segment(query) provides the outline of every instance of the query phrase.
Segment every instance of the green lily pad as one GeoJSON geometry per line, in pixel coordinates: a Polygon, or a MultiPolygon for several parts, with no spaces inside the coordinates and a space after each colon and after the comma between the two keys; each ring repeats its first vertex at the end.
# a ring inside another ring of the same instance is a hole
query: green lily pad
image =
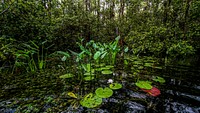
{"type": "Polygon", "coordinates": [[[108,70],[111,68],[109,67],[102,67],[100,68],[96,68],[95,71],[97,71],[108,70]]]}
{"type": "Polygon", "coordinates": [[[165,83],[165,79],[161,77],[157,76],[156,77],[151,80],[153,80],[157,82],[164,83],[165,83]]]}
{"type": "Polygon", "coordinates": [[[99,97],[95,95],[92,94],[94,93],[90,93],[84,97],[80,102],[81,105],[88,108],[94,108],[100,105],[101,105],[102,101],[102,98],[99,97]]]}
{"type": "Polygon", "coordinates": [[[85,81],[89,81],[94,79],[94,77],[92,76],[87,76],[83,78],[85,81]]]}
{"type": "Polygon", "coordinates": [[[110,69],[115,67],[111,65],[109,65],[105,66],[105,67],[110,69]]]}
{"type": "Polygon", "coordinates": [[[136,65],[141,64],[143,63],[140,61],[134,61],[133,64],[138,64],[136,65]]]}
{"type": "Polygon", "coordinates": [[[113,83],[109,85],[110,88],[114,90],[116,90],[122,88],[122,85],[118,83],[113,83]]]}
{"type": "Polygon", "coordinates": [[[151,84],[151,82],[147,81],[139,81],[136,83],[136,87],[137,86],[142,89],[152,89],[153,88],[151,84]]]}
{"type": "Polygon", "coordinates": [[[102,68],[96,68],[95,71],[102,71],[102,68]]]}
{"type": "Polygon", "coordinates": [[[108,87],[104,88],[105,89],[101,88],[96,89],[96,91],[95,92],[98,97],[103,98],[108,98],[113,95],[113,91],[109,88],[108,87]]]}
{"type": "Polygon", "coordinates": [[[59,78],[70,78],[74,77],[74,75],[70,73],[66,74],[59,76],[59,78]]]}
{"type": "Polygon", "coordinates": [[[144,66],[147,67],[153,67],[153,63],[145,63],[144,66]]]}
{"type": "Polygon", "coordinates": [[[104,70],[103,69],[102,74],[111,74],[114,73],[110,70],[104,70]]]}

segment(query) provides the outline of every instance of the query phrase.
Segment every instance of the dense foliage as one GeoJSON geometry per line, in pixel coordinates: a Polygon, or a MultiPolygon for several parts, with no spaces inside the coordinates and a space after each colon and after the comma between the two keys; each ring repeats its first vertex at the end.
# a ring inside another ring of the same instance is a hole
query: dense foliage
{"type": "Polygon", "coordinates": [[[31,70],[42,69],[46,66],[44,61],[53,57],[50,54],[56,51],[66,51],[70,50],[77,51],[81,51],[77,45],[77,42],[81,42],[83,45],[91,40],[103,42],[112,41],[114,40],[116,36],[121,36],[119,43],[122,46],[126,45],[130,48],[130,52],[136,55],[152,55],[158,57],[164,57],[168,56],[173,57],[185,57],[199,51],[200,46],[199,36],[200,38],[200,1],[196,0],[25,0],[2,0],[0,6],[0,61],[3,66],[11,66],[15,69],[15,66],[23,66],[28,59],[28,64],[31,68],[31,70]]]}

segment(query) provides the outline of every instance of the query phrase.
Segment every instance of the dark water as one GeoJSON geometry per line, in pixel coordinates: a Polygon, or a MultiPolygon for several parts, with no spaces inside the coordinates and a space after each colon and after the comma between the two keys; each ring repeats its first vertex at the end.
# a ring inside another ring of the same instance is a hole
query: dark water
{"type": "Polygon", "coordinates": [[[79,82],[77,83],[73,81],[67,81],[71,84],[63,85],[63,81],[58,77],[66,72],[66,70],[48,70],[42,73],[38,73],[22,75],[2,75],[0,79],[0,83],[1,87],[0,92],[0,113],[12,113],[16,112],[23,113],[23,112],[30,113],[37,113],[46,112],[51,113],[55,112],[66,113],[80,113],[84,112],[95,113],[143,113],[147,112],[162,113],[200,113],[200,67],[191,65],[165,65],[156,64],[163,68],[148,67],[148,66],[138,70],[138,67],[144,64],[137,64],[134,68],[129,67],[133,65],[131,62],[127,67],[125,66],[115,70],[115,74],[107,76],[99,77],[102,79],[95,80],[88,83],[84,83],[83,85],[79,86],[79,82]],[[97,108],[93,109],[89,109],[82,107],[79,103],[80,100],[76,99],[69,98],[67,95],[67,91],[72,91],[77,92],[80,94],[84,94],[90,92],[94,92],[95,88],[102,86],[103,87],[108,86],[107,81],[109,78],[122,84],[123,88],[114,92],[113,96],[107,99],[103,99],[102,105],[97,108]],[[149,95],[142,91],[138,88],[134,84],[138,78],[143,80],[143,78],[148,79],[153,76],[158,76],[162,77],[167,81],[163,84],[157,83],[153,83],[153,87],[154,86],[161,90],[161,95],[154,97],[149,95]],[[85,91],[81,90],[84,85],[84,90],[85,91]],[[137,72],[136,75],[132,73],[137,72]]]}

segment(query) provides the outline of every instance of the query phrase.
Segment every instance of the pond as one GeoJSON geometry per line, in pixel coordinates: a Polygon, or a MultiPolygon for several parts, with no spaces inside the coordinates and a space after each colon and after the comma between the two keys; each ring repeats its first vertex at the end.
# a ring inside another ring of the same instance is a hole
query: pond
{"type": "Polygon", "coordinates": [[[200,78],[199,80],[200,67],[193,65],[166,65],[161,59],[144,58],[125,58],[126,60],[116,66],[107,66],[106,70],[104,64],[96,66],[91,63],[80,66],[79,64],[71,66],[65,69],[52,67],[52,69],[47,69],[41,72],[29,73],[17,75],[11,75],[2,74],[0,77],[0,113],[20,113],[24,112],[29,113],[47,113],[51,112],[72,113],[124,113],[135,113],[152,112],[156,113],[165,112],[200,113],[200,78]],[[160,91],[160,94],[153,96],[151,92],[146,91],[136,86],[137,81],[147,81],[151,82],[151,85],[160,91]],[[92,100],[86,102],[94,102],[89,106],[84,103],[84,98],[88,97],[92,100]],[[156,77],[164,78],[164,82],[159,82],[152,79],[156,77]],[[123,87],[115,88],[116,84],[112,87],[110,82],[118,83],[123,87]],[[103,97],[101,101],[99,98],[90,98],[95,94],[103,97]],[[100,69],[102,65],[105,70],[100,69]],[[95,72],[93,72],[92,68],[95,68],[95,72]],[[81,67],[85,69],[80,69],[81,67]]]}

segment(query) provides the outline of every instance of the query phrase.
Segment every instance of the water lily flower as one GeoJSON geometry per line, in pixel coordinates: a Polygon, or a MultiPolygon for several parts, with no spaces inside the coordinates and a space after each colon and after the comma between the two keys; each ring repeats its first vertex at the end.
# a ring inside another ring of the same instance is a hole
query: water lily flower
{"type": "Polygon", "coordinates": [[[106,83],[113,83],[113,79],[108,79],[108,82],[106,83]]]}

